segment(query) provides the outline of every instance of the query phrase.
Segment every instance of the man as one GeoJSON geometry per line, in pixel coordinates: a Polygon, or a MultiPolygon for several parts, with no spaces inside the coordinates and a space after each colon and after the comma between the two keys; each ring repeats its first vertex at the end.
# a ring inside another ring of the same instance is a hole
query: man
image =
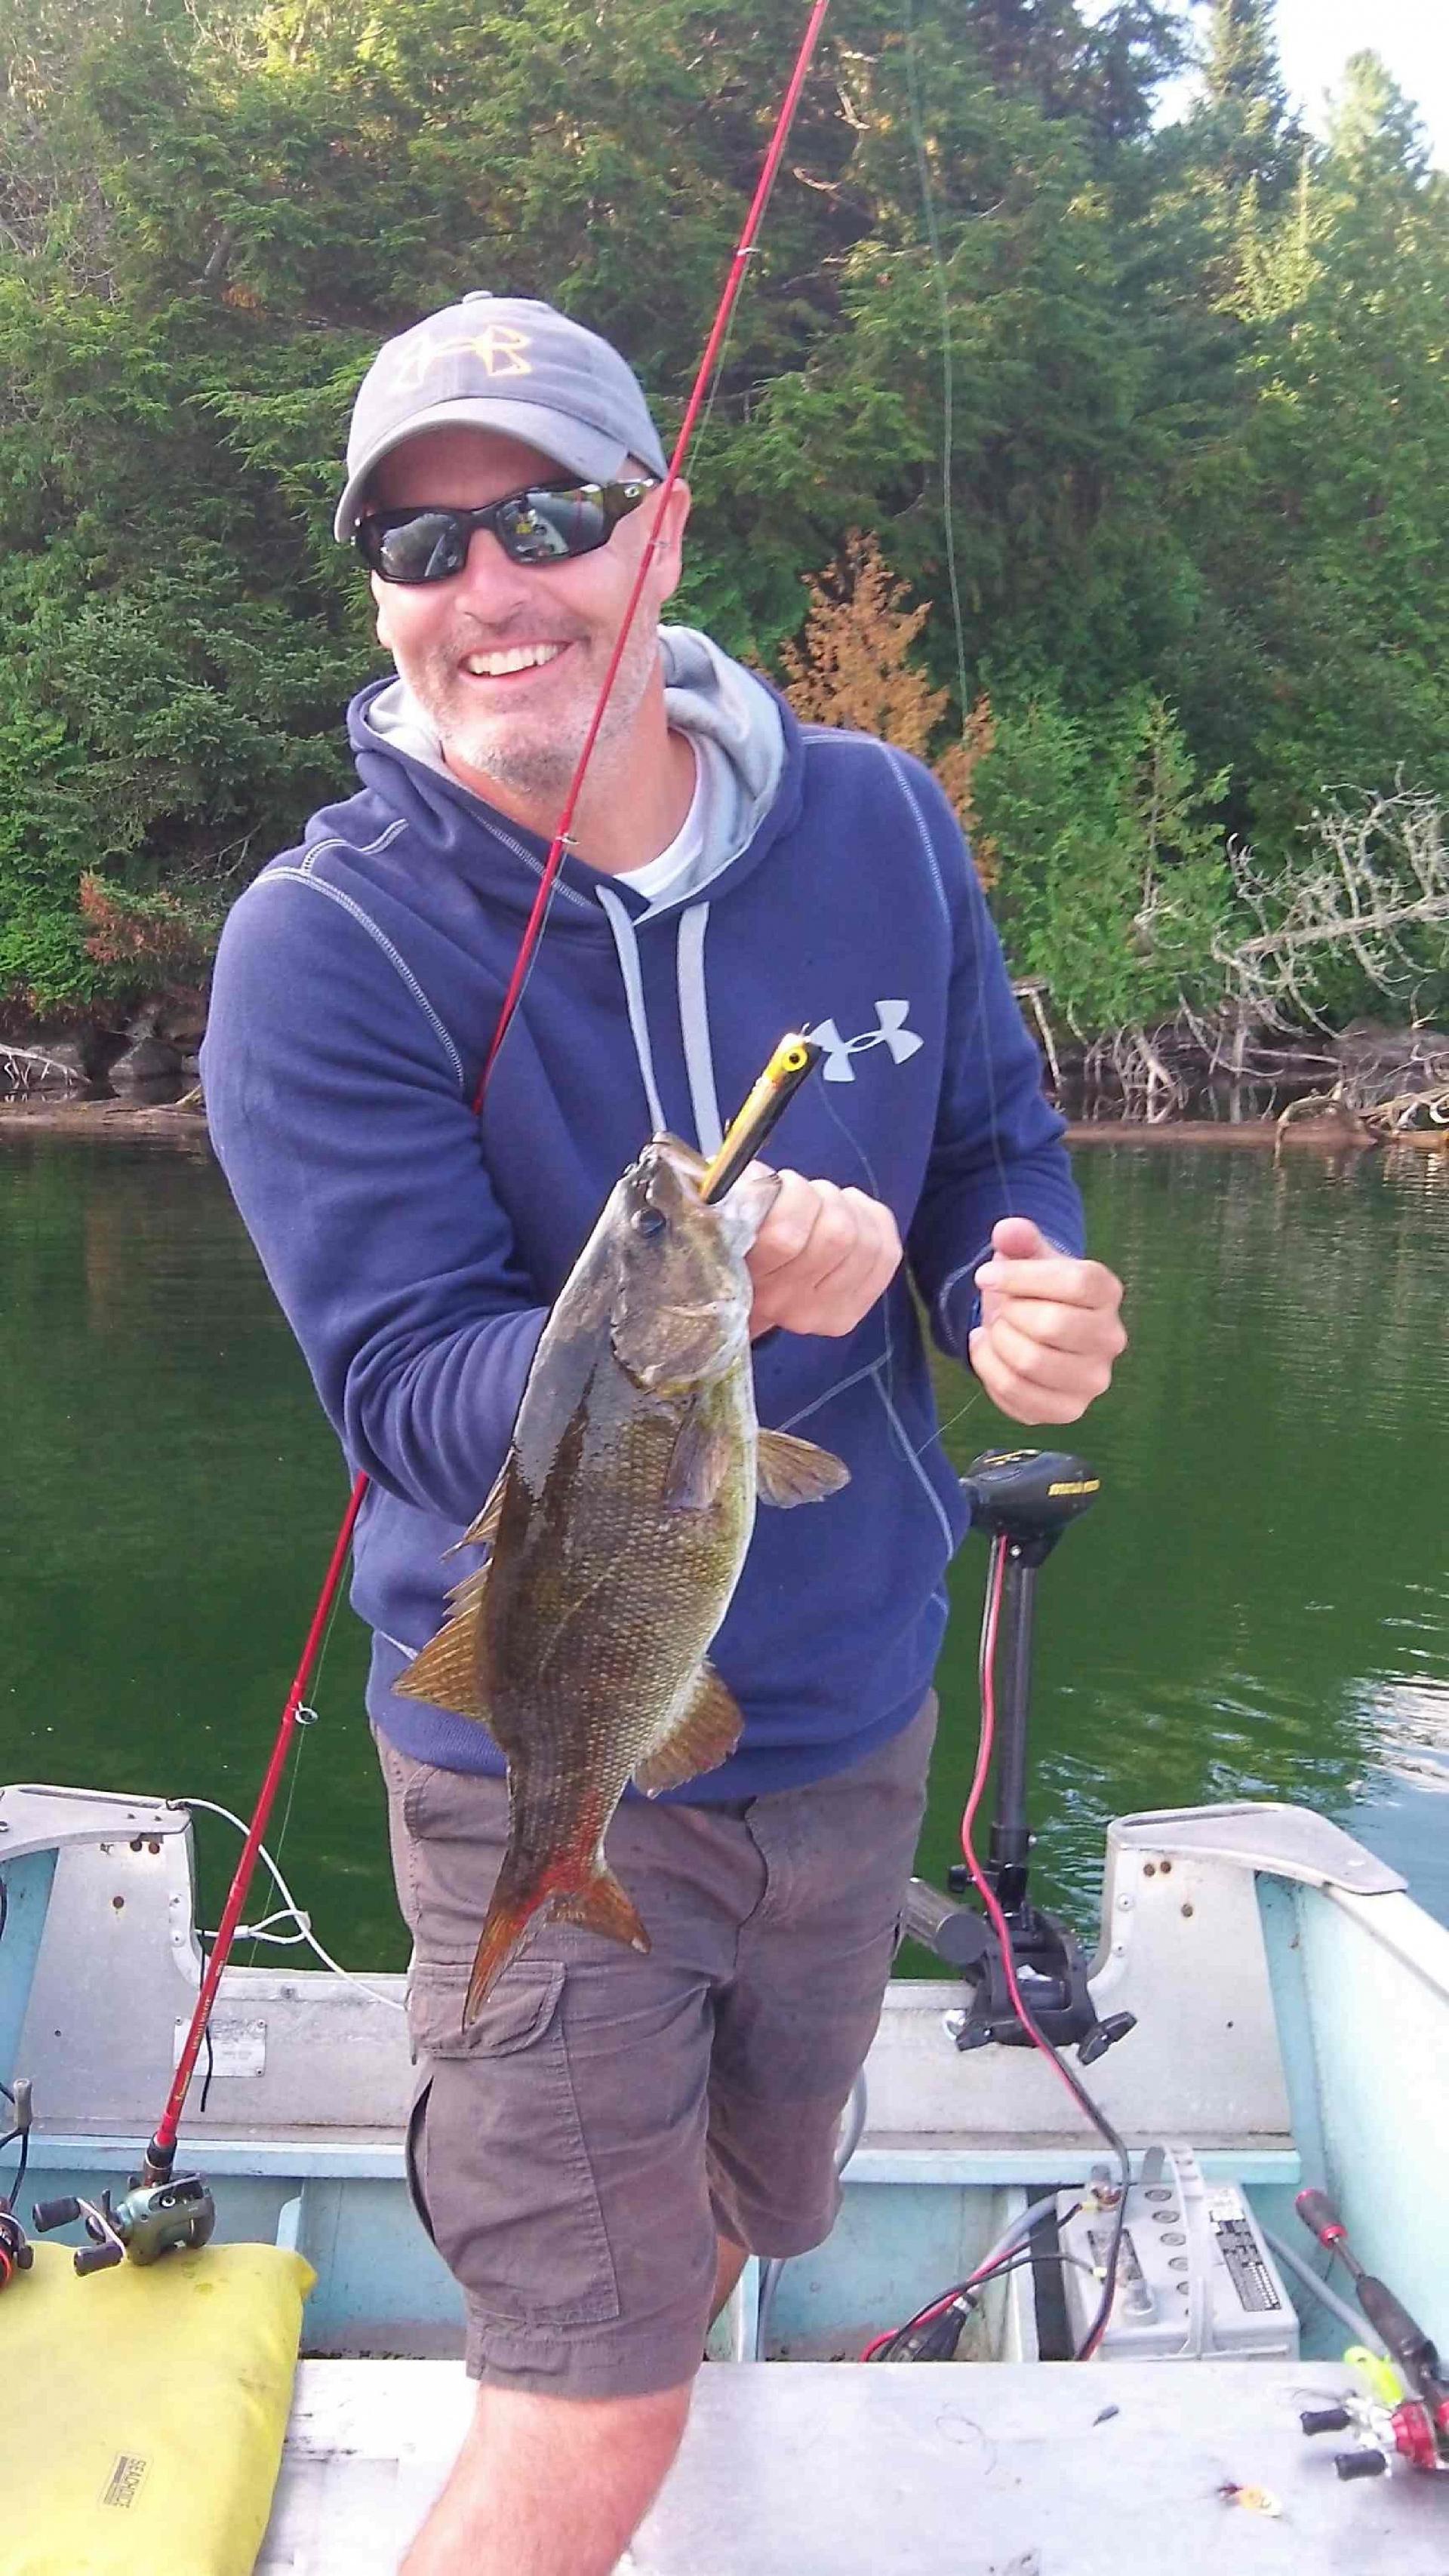
{"type": "Polygon", "coordinates": [[[464,2288],[478,2415],[451,2480],[405,2562],[410,2576],[608,2576],[676,2454],[706,2323],[751,2251],[783,2258],[820,2241],[834,2218],[837,2119],[874,2030],[923,1803],[948,1560],[963,1531],[960,1490],[942,1452],[902,1246],[938,1338],[1019,1421],[1066,1423],[1106,1386],[1122,1342],[1117,1281],[1080,1255],[1080,1205],[959,830],[927,772],[873,739],[799,726],[776,695],[696,632],[659,626],[680,571],[688,492],[672,493],[524,1001],[476,1117],[471,1106],[543,861],[649,536],[665,461],[638,384],[615,351],[544,304],[472,295],[385,346],[358,394],[336,534],[358,541],[397,678],[363,690],[349,714],[361,793],[321,814],[241,898],[222,941],[203,1073],[217,1151],[351,1463],[373,1480],[357,1543],[354,1600],[375,1631],[369,1703],[388,1785],[399,1895],[415,1939],[409,2013],[420,2078],[408,2159],[418,2209],[464,2288]],[[392,1688],[442,1618],[449,1548],[495,1479],[543,1320],[620,1169],[665,1125],[708,1152],[783,1031],[805,1022],[828,1051],[779,1131],[792,1161],[750,1257],[760,1417],[838,1451],[852,1471],[844,1493],[762,1525],[712,1656],[746,1713],[741,1747],[719,1770],[654,1803],[630,1794],[610,1830],[609,1857],[654,1936],[646,1959],[573,1925],[539,1930],[465,2033],[461,1997],[507,1825],[501,1760],[484,1731],[392,1688]]]}

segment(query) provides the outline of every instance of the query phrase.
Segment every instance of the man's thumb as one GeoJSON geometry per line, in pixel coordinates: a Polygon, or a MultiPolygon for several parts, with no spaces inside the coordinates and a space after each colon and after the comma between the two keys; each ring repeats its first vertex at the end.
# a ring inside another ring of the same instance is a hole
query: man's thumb
{"type": "Polygon", "coordinates": [[[1026,1259],[1042,1257],[1051,1250],[1041,1231],[1034,1222],[1023,1217],[1007,1217],[997,1222],[992,1231],[992,1252],[1006,1259],[1026,1259]]]}

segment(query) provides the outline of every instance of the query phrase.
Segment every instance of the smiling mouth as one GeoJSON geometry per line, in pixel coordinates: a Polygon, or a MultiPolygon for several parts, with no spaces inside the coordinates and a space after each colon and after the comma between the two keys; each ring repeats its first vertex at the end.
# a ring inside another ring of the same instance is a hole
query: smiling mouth
{"type": "Polygon", "coordinates": [[[541,642],[489,652],[474,652],[464,658],[462,668],[466,674],[477,678],[498,679],[545,667],[559,657],[566,648],[561,642],[541,642]]]}

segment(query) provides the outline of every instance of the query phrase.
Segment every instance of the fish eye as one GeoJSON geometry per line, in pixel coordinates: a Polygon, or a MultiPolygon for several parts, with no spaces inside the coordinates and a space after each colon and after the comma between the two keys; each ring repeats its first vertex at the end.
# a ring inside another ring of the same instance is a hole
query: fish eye
{"type": "Polygon", "coordinates": [[[662,1212],[654,1207],[647,1205],[635,1213],[631,1221],[635,1230],[643,1236],[654,1238],[665,1229],[666,1220],[662,1212]]]}

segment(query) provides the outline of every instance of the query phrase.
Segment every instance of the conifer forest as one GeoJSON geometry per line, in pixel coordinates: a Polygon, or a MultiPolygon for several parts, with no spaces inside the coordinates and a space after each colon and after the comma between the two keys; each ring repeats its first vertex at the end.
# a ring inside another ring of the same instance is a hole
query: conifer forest
{"type": "MultiPolygon", "coordinates": [[[[696,498],[682,615],[773,676],[814,718],[875,725],[934,760],[966,820],[1014,970],[1078,1040],[1164,1025],[1339,1025],[1365,1012],[1426,1024],[1449,1016],[1449,684],[1441,634],[1449,601],[1449,182],[1377,57],[1353,57],[1323,136],[1298,124],[1280,82],[1270,0],[834,0],[689,473],[696,498]]],[[[220,919],[242,883],[351,777],[341,710],[379,663],[362,569],[329,533],[350,401],[378,340],[474,287],[548,297],[618,342],[642,376],[669,445],[805,17],[791,0],[0,0],[0,1034],[203,981],[220,919]]]]}

